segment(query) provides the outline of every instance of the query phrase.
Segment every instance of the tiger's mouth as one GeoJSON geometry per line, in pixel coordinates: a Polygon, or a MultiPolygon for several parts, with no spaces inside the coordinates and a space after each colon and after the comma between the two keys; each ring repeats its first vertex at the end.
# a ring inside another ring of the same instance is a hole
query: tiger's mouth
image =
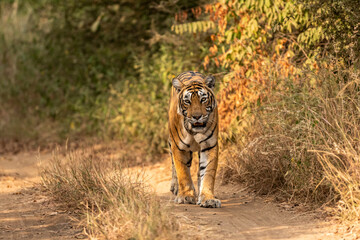
{"type": "Polygon", "coordinates": [[[201,122],[197,122],[190,124],[193,126],[191,127],[197,129],[201,129],[204,128],[206,126],[206,122],[200,123],[201,122]]]}

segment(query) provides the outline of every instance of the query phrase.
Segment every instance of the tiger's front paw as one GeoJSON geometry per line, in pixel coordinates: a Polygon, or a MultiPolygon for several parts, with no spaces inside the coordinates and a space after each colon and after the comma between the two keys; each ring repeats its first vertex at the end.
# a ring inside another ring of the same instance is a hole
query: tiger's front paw
{"type": "Polygon", "coordinates": [[[180,204],[195,204],[196,202],[195,194],[187,195],[177,194],[179,195],[175,198],[174,202],[180,204]]]}
{"type": "Polygon", "coordinates": [[[221,208],[221,201],[217,199],[213,198],[215,197],[207,198],[203,195],[201,196],[200,196],[198,201],[197,204],[201,206],[199,207],[212,208],[221,208]]]}

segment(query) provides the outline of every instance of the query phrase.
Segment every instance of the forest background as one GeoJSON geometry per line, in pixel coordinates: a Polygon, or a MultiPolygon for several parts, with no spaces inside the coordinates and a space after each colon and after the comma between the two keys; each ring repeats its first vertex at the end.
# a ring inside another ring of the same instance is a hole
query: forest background
{"type": "Polygon", "coordinates": [[[316,206],[325,204],[335,206],[335,214],[345,220],[358,221],[360,216],[360,158],[359,154],[360,128],[359,76],[360,58],[360,9],[357,0],[225,0],[212,2],[183,0],[160,1],[98,0],[30,0],[24,1],[9,0],[0,2],[0,143],[5,152],[15,146],[44,146],[52,142],[75,141],[89,137],[103,140],[118,140],[144,148],[144,161],[152,161],[152,155],[167,152],[167,110],[172,77],[184,71],[193,70],[215,75],[217,82],[216,90],[220,116],[221,161],[223,166],[223,175],[247,185],[264,194],[275,192],[290,200],[301,199],[316,206]]]}

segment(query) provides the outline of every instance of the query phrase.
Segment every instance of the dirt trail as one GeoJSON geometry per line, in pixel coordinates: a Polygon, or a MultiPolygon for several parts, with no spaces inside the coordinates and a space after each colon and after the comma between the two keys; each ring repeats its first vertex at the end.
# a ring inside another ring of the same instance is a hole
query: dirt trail
{"type": "MultiPolygon", "coordinates": [[[[228,185],[224,186],[218,183],[216,187],[216,195],[222,202],[222,209],[205,209],[195,205],[177,205],[172,202],[174,197],[169,193],[170,179],[170,164],[167,160],[163,162],[142,168],[138,167],[132,170],[144,172],[147,180],[160,197],[162,202],[169,207],[182,224],[182,230],[201,239],[233,239],[252,240],[309,239],[354,239],[350,237],[345,238],[335,234],[335,229],[330,224],[320,220],[316,220],[312,214],[302,212],[299,208],[290,208],[286,210],[278,205],[255,196],[236,185],[228,185]]],[[[18,155],[0,156],[0,239],[77,239],[86,237],[82,234],[82,229],[76,228],[73,221],[68,218],[74,214],[63,210],[41,193],[40,189],[36,187],[40,180],[38,171],[39,161],[46,163],[50,157],[50,154],[22,153],[18,155]]]]}
{"type": "Polygon", "coordinates": [[[40,180],[39,171],[39,164],[42,162],[46,163],[50,157],[50,154],[40,155],[36,153],[22,153],[17,155],[0,156],[0,239],[10,240],[27,239],[41,240],[44,239],[56,239],[60,240],[85,238],[81,229],[76,228],[74,224],[69,218],[72,213],[60,210],[59,206],[52,202],[49,198],[42,194],[40,189],[37,187],[40,180]]]}
{"type": "Polygon", "coordinates": [[[168,205],[177,217],[189,223],[188,231],[195,231],[199,233],[201,239],[230,239],[253,240],[273,240],[288,239],[292,240],[341,239],[353,239],[342,237],[334,233],[336,231],[335,227],[323,220],[316,219],[314,214],[306,213],[299,207],[293,207],[286,204],[276,204],[254,195],[237,185],[226,184],[225,186],[218,182],[216,187],[215,194],[222,202],[222,208],[218,209],[207,209],[194,205],[178,205],[171,202],[174,198],[169,191],[171,176],[170,163],[165,162],[144,168],[146,177],[151,185],[164,203],[168,205]]]}

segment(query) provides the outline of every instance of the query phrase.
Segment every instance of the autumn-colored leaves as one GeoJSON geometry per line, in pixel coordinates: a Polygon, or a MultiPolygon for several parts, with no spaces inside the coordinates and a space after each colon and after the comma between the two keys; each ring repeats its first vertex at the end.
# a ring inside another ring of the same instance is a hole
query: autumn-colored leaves
{"type": "MultiPolygon", "coordinates": [[[[292,1],[244,0],[235,1],[230,0],[224,0],[213,4],[195,8],[191,10],[196,19],[203,17],[214,23],[214,28],[208,28],[212,44],[203,60],[203,66],[205,70],[212,66],[216,68],[221,72],[227,72],[222,83],[218,96],[221,125],[221,131],[226,131],[232,122],[240,117],[244,109],[261,103],[264,96],[277,85],[275,82],[285,78],[295,80],[298,76],[299,72],[294,62],[295,54],[298,62],[304,59],[299,59],[299,55],[307,55],[299,52],[304,51],[297,40],[298,36],[303,33],[297,29],[308,27],[311,19],[303,10],[292,1]]],[[[184,22],[187,18],[187,13],[183,12],[176,15],[175,22],[184,22]]],[[[315,61],[311,59],[311,63],[316,65],[315,61]]],[[[186,23],[190,26],[193,23],[186,23]]]]}

